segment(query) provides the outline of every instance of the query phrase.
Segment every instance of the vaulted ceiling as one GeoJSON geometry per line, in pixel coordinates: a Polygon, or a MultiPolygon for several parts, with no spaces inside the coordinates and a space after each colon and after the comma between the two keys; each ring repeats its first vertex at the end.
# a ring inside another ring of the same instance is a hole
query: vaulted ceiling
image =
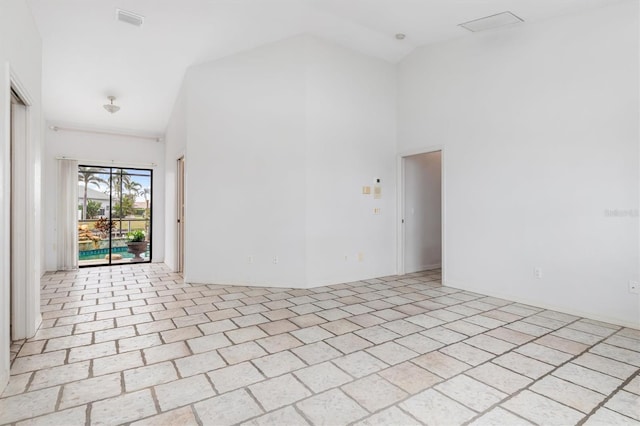
{"type": "Polygon", "coordinates": [[[28,0],[43,40],[43,102],[45,118],[53,122],[112,129],[126,129],[163,134],[186,70],[191,65],[213,60],[267,43],[302,33],[313,34],[369,55],[396,63],[418,46],[475,35],[457,25],[463,22],[509,10],[524,19],[526,23],[608,4],[619,0],[55,0],[28,0]],[[114,14],[117,7],[145,16],[144,25],[140,28],[117,21],[114,14]],[[116,96],[122,111],[112,115],[102,108],[110,94],[116,96]],[[405,41],[396,40],[395,33],[406,33],[405,41]]]}

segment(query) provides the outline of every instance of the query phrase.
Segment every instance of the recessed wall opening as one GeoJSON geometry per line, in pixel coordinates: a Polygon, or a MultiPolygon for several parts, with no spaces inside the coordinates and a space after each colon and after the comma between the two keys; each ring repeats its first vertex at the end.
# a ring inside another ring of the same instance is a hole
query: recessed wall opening
{"type": "Polygon", "coordinates": [[[143,169],[81,165],[78,169],[78,267],[99,266],[137,262],[150,262],[152,246],[152,169],[143,169]]]}
{"type": "Polygon", "coordinates": [[[401,159],[402,187],[401,201],[402,225],[399,269],[401,273],[409,273],[442,268],[443,238],[442,213],[443,209],[442,196],[442,150],[406,156],[401,159]]]}

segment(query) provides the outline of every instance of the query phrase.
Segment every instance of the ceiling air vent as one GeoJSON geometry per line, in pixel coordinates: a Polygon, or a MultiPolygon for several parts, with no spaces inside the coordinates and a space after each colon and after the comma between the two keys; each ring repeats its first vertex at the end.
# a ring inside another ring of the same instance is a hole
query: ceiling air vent
{"type": "Polygon", "coordinates": [[[143,26],[144,20],[144,16],[128,11],[120,9],[116,9],[116,19],[119,21],[139,27],[143,26]]]}
{"type": "Polygon", "coordinates": [[[487,30],[509,25],[518,24],[525,21],[512,13],[508,11],[485,17],[459,24],[462,27],[470,31],[475,32],[487,30]]]}

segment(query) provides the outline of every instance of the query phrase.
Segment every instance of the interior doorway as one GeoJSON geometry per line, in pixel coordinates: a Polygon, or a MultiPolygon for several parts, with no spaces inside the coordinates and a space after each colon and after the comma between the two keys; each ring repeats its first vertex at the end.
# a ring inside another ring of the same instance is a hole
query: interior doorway
{"type": "Polygon", "coordinates": [[[177,219],[177,272],[183,272],[184,266],[184,246],[185,224],[185,160],[183,156],[177,160],[177,219]]]}
{"type": "Polygon", "coordinates": [[[399,268],[403,274],[440,268],[442,264],[443,252],[443,217],[442,150],[428,152],[405,156],[401,158],[402,188],[401,214],[402,220],[401,243],[400,252],[402,253],[399,268]]]}

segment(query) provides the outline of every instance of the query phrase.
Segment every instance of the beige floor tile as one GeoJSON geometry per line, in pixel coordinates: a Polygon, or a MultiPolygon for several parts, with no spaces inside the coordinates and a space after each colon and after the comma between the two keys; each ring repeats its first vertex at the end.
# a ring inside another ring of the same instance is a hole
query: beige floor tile
{"type": "Polygon", "coordinates": [[[337,388],[329,391],[319,394],[298,403],[297,406],[313,424],[318,426],[323,425],[339,425],[351,423],[362,418],[368,414],[363,408],[337,388]]]}
{"type": "Polygon", "coordinates": [[[121,354],[100,358],[93,360],[93,368],[92,368],[94,376],[97,376],[138,367],[144,365],[144,364],[140,351],[134,351],[121,354]]]}
{"type": "Polygon", "coordinates": [[[199,375],[172,381],[169,383],[155,386],[155,393],[162,411],[170,410],[181,406],[190,404],[215,396],[215,392],[205,375],[199,375]]]}
{"type": "Polygon", "coordinates": [[[234,364],[253,359],[261,357],[267,354],[265,350],[254,342],[247,342],[245,343],[236,345],[219,349],[218,352],[228,364],[234,364]]]}
{"type": "Polygon", "coordinates": [[[444,347],[439,351],[441,352],[473,366],[476,366],[485,362],[493,358],[495,355],[489,352],[487,352],[462,342],[444,347]]]}
{"type": "Polygon", "coordinates": [[[420,327],[424,329],[428,329],[436,327],[446,323],[445,321],[423,314],[419,314],[421,315],[417,315],[405,318],[404,320],[420,327]]]}
{"type": "Polygon", "coordinates": [[[537,379],[554,369],[554,366],[536,360],[514,352],[509,352],[491,361],[501,366],[531,378],[533,379],[537,379]]]}
{"type": "Polygon", "coordinates": [[[290,373],[280,377],[274,378],[249,386],[251,392],[266,411],[270,411],[288,405],[312,395],[312,393],[304,386],[290,373]]]}
{"type": "Polygon", "coordinates": [[[178,376],[172,362],[162,362],[164,363],[155,364],[124,371],[124,380],[126,391],[130,392],[142,389],[147,387],[169,382],[176,380],[178,376]]]}
{"type": "Polygon", "coordinates": [[[68,408],[89,403],[118,395],[122,393],[122,387],[120,374],[114,373],[115,374],[106,375],[75,382],[64,385],[62,391],[62,396],[60,402],[60,409],[68,408]]]}
{"type": "Polygon", "coordinates": [[[249,362],[244,362],[242,363],[219,369],[207,373],[215,388],[219,393],[223,393],[253,384],[260,381],[264,380],[265,376],[249,362]]]}
{"type": "Polygon", "coordinates": [[[39,417],[37,417],[17,423],[17,426],[59,426],[63,425],[67,426],[78,425],[84,425],[86,422],[86,407],[83,406],[59,411],[39,417]]]}
{"type": "Polygon", "coordinates": [[[131,426],[172,426],[176,425],[185,426],[197,426],[198,424],[191,407],[185,407],[174,410],[131,423],[131,426]]]}
{"type": "Polygon", "coordinates": [[[629,417],[620,414],[616,412],[603,407],[596,411],[593,415],[588,418],[584,425],[591,426],[610,426],[614,425],[619,426],[639,426],[640,422],[636,421],[629,417]]]}
{"type": "Polygon", "coordinates": [[[0,424],[11,423],[16,421],[38,416],[53,412],[55,409],[60,387],[55,387],[26,393],[6,398],[0,399],[0,424]]]}
{"type": "Polygon", "coordinates": [[[32,376],[34,373],[29,372],[17,375],[13,375],[9,377],[9,382],[0,396],[2,398],[19,394],[23,393],[27,388],[32,376]]]}
{"type": "Polygon", "coordinates": [[[304,363],[292,353],[288,351],[285,351],[252,360],[252,362],[266,377],[274,377],[305,367],[304,363]]]}
{"type": "Polygon", "coordinates": [[[471,419],[475,414],[473,411],[435,391],[433,389],[429,389],[407,399],[400,404],[400,408],[406,411],[423,423],[437,425],[445,424],[456,425],[461,424],[471,419]]]}
{"type": "Polygon", "coordinates": [[[479,349],[498,355],[502,354],[514,348],[516,346],[513,344],[505,341],[485,334],[481,334],[470,338],[464,341],[465,344],[470,345],[479,349]]]}
{"type": "Polygon", "coordinates": [[[317,342],[315,343],[309,344],[294,348],[291,351],[309,365],[311,365],[330,360],[341,356],[341,353],[332,347],[323,342],[317,342]]]}
{"type": "Polygon", "coordinates": [[[547,376],[532,385],[530,390],[569,406],[584,413],[588,413],[596,407],[600,402],[604,400],[605,396],[598,393],[553,376],[547,376]]]}
{"type": "Polygon", "coordinates": [[[228,331],[224,334],[235,344],[243,343],[257,339],[268,336],[268,335],[257,326],[252,326],[250,327],[242,328],[228,331]]]}
{"type": "Polygon", "coordinates": [[[179,372],[182,377],[186,377],[208,372],[220,368],[227,366],[224,361],[216,351],[211,351],[178,359],[174,361],[179,372]]]}
{"type": "Polygon", "coordinates": [[[465,374],[508,394],[512,394],[519,390],[524,388],[532,383],[532,379],[504,368],[492,363],[486,363],[465,372],[465,374]]]}
{"type": "Polygon", "coordinates": [[[158,334],[157,333],[153,334],[149,334],[141,336],[126,338],[118,340],[118,348],[120,353],[131,351],[138,350],[161,345],[162,343],[158,334]]]}
{"type": "Polygon", "coordinates": [[[454,358],[437,351],[435,351],[413,359],[412,362],[423,368],[424,368],[441,377],[446,379],[458,374],[472,367],[471,366],[454,358]]]}
{"type": "Polygon", "coordinates": [[[198,327],[205,335],[221,333],[238,328],[231,320],[227,319],[223,319],[218,321],[201,324],[198,325],[198,327]]]}
{"type": "Polygon", "coordinates": [[[400,319],[381,324],[381,326],[396,333],[400,335],[405,336],[419,332],[424,330],[424,328],[404,320],[400,319]]]}
{"type": "Polygon", "coordinates": [[[284,426],[288,425],[292,426],[305,425],[310,425],[294,408],[290,406],[272,412],[256,418],[248,422],[242,423],[242,426],[272,426],[279,425],[284,426]]]}
{"type": "Polygon", "coordinates": [[[298,340],[288,333],[283,333],[285,334],[281,334],[260,339],[255,341],[262,347],[269,353],[274,353],[294,348],[304,344],[298,340]]]}
{"type": "Polygon", "coordinates": [[[366,351],[390,365],[395,365],[416,357],[420,355],[419,354],[396,343],[392,342],[389,342],[366,349],[366,351]]]}
{"type": "Polygon", "coordinates": [[[30,390],[35,390],[89,378],[90,361],[82,362],[64,365],[36,371],[30,386],[30,390]]]}
{"type": "Polygon", "coordinates": [[[463,334],[467,336],[473,336],[482,333],[486,332],[488,329],[484,327],[468,322],[464,320],[460,320],[454,322],[443,324],[443,327],[456,332],[463,334]]]}
{"type": "Polygon", "coordinates": [[[160,333],[162,339],[165,343],[169,343],[186,340],[202,336],[203,334],[196,325],[164,331],[160,333]]]}
{"type": "Polygon", "coordinates": [[[378,326],[367,328],[355,331],[354,334],[367,340],[372,343],[377,344],[383,343],[400,337],[400,335],[392,331],[382,327],[378,326]]]}
{"type": "Polygon", "coordinates": [[[640,421],[640,396],[626,391],[618,391],[605,405],[605,407],[611,410],[635,419],[636,421],[640,421]]]}
{"type": "Polygon", "coordinates": [[[275,335],[292,331],[300,328],[292,322],[285,319],[280,320],[262,324],[259,325],[260,328],[269,335],[275,335]]]}
{"type": "Polygon", "coordinates": [[[146,389],[137,392],[129,393],[116,397],[93,403],[91,413],[91,425],[110,425],[126,423],[156,414],[155,406],[150,390],[146,389]]]}
{"type": "Polygon", "coordinates": [[[502,404],[502,407],[507,409],[537,424],[553,426],[554,425],[563,426],[577,424],[584,416],[582,413],[542,396],[526,390],[502,404]]]}
{"type": "Polygon", "coordinates": [[[535,339],[535,336],[514,330],[505,327],[501,327],[489,331],[484,334],[516,345],[521,345],[534,339],[535,339]]]}
{"type": "Polygon", "coordinates": [[[111,341],[73,348],[69,350],[68,362],[72,363],[80,361],[88,360],[105,356],[113,355],[117,353],[115,342],[111,341]]]}
{"type": "Polygon", "coordinates": [[[638,352],[633,351],[626,349],[613,346],[606,344],[598,344],[589,350],[589,352],[606,357],[622,362],[636,366],[636,367],[640,367],[640,356],[638,352]]]}
{"type": "Polygon", "coordinates": [[[508,395],[463,374],[450,379],[441,383],[437,384],[434,388],[440,392],[474,410],[480,412],[485,410],[507,397],[508,395]]]}
{"type": "Polygon", "coordinates": [[[239,423],[256,416],[263,414],[262,410],[248,393],[245,390],[241,389],[236,391],[217,396],[195,404],[194,408],[203,425],[220,426],[233,425],[239,423]]]}
{"type": "Polygon", "coordinates": [[[141,335],[152,333],[158,333],[164,331],[175,329],[176,327],[172,320],[166,319],[167,320],[162,320],[144,323],[135,325],[137,332],[141,335]]]}
{"type": "Polygon", "coordinates": [[[553,375],[568,381],[606,395],[614,391],[622,382],[621,380],[583,367],[572,363],[568,363],[553,372],[553,375]]]}
{"type": "Polygon", "coordinates": [[[640,395],[640,375],[636,375],[635,378],[630,381],[623,389],[629,392],[637,394],[635,395],[640,395]]]}
{"type": "Polygon", "coordinates": [[[469,424],[475,426],[530,426],[534,424],[505,410],[499,407],[496,407],[469,424]]]}
{"type": "Polygon", "coordinates": [[[363,351],[359,351],[336,359],[335,358],[332,362],[346,372],[355,377],[358,378],[371,374],[388,367],[388,365],[382,361],[363,351]]]}
{"type": "Polygon", "coordinates": [[[11,375],[19,374],[31,371],[39,370],[64,364],[66,356],[66,351],[62,350],[61,351],[51,352],[47,353],[16,358],[11,367],[11,375]]]}
{"type": "Polygon", "coordinates": [[[316,394],[332,388],[340,386],[353,380],[350,376],[341,370],[333,364],[328,362],[315,365],[295,371],[294,375],[316,394]]]}
{"type": "Polygon", "coordinates": [[[443,379],[410,362],[405,362],[379,372],[378,374],[388,381],[409,393],[413,394],[430,387],[439,382],[443,379]]]}
{"type": "Polygon", "coordinates": [[[534,343],[529,343],[516,349],[516,352],[549,364],[557,366],[567,361],[572,358],[572,355],[534,343]]]}
{"type": "Polygon", "coordinates": [[[355,426],[383,426],[392,425],[415,426],[422,424],[412,417],[395,407],[391,407],[373,415],[361,421],[355,423],[355,426]]]}
{"type": "Polygon", "coordinates": [[[184,341],[180,341],[174,343],[164,344],[148,348],[142,350],[147,365],[180,358],[191,355],[191,353],[184,341]]]}
{"type": "Polygon", "coordinates": [[[233,343],[222,333],[215,334],[211,334],[196,338],[187,340],[187,344],[193,353],[199,353],[211,351],[217,349],[231,345],[233,343]]]}
{"type": "Polygon", "coordinates": [[[552,335],[547,335],[535,340],[535,343],[554,349],[568,353],[568,354],[577,355],[585,351],[588,347],[588,345],[562,338],[558,336],[552,335]]]}
{"type": "Polygon", "coordinates": [[[406,397],[409,394],[385,380],[378,375],[374,374],[347,384],[342,387],[343,391],[370,412],[374,412],[389,406],[406,397]]]}
{"type": "Polygon", "coordinates": [[[596,343],[602,339],[601,337],[593,334],[587,333],[569,328],[562,328],[552,333],[552,335],[560,337],[569,340],[585,344],[586,345],[592,345],[596,343]]]}
{"type": "Polygon", "coordinates": [[[289,320],[301,328],[306,328],[321,324],[327,322],[327,320],[312,313],[307,314],[296,317],[291,317],[289,320]]]}
{"type": "Polygon", "coordinates": [[[299,329],[291,332],[291,334],[297,339],[306,344],[317,342],[328,338],[332,338],[334,335],[319,326],[315,325],[313,326],[299,329]]]}
{"type": "Polygon", "coordinates": [[[38,340],[40,341],[28,342],[24,343],[21,348],[19,352],[19,356],[23,356],[34,355],[42,353],[46,342],[46,340],[38,340]]]}

